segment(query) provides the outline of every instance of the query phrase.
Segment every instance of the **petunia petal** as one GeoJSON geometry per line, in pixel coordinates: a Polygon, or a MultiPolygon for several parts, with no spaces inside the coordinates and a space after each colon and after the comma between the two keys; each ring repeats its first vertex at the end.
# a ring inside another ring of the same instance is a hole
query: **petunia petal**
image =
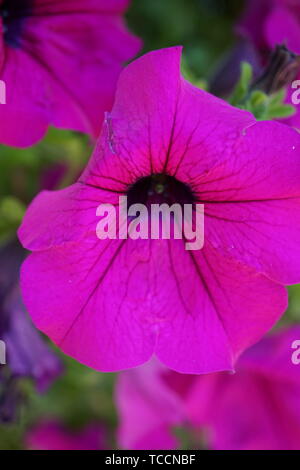
{"type": "Polygon", "coordinates": [[[243,349],[255,341],[268,330],[283,312],[286,306],[286,296],[285,289],[237,263],[229,262],[212,250],[196,259],[185,251],[181,240],[164,241],[156,240],[128,240],[86,241],[32,254],[25,262],[22,269],[22,286],[25,302],[36,326],[44,332],[68,354],[96,369],[110,371],[136,366],[148,360],[154,354],[172,369],[187,373],[202,373],[233,368],[233,362],[243,349]]]}
{"type": "Polygon", "coordinates": [[[86,238],[92,242],[97,240],[96,235],[96,230],[98,219],[96,215],[97,206],[107,203],[117,206],[119,201],[119,195],[118,191],[102,189],[96,186],[94,187],[82,182],[78,182],[71,186],[62,190],[56,191],[42,191],[33,201],[29,207],[18,231],[18,236],[24,247],[32,251],[41,250],[57,246],[60,246],[86,238]],[[47,211],[47,218],[44,217],[47,211]]]}

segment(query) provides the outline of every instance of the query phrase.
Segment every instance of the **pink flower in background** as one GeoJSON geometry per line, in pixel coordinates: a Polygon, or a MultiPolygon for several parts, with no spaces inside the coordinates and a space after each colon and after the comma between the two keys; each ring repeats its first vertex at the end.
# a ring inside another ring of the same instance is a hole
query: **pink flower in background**
{"type": "Polygon", "coordinates": [[[174,384],[179,383],[183,392],[187,389],[190,382],[194,380],[194,376],[188,375],[182,375],[168,370],[157,361],[151,361],[150,363],[123,373],[119,374],[116,389],[116,403],[119,415],[118,444],[121,448],[134,450],[175,449],[179,443],[172,431],[172,427],[182,426],[185,421],[184,393],[179,393],[174,384]],[[173,379],[172,385],[165,380],[167,376],[173,379]]]}
{"type": "Polygon", "coordinates": [[[50,422],[44,422],[40,423],[30,430],[25,437],[25,446],[27,449],[38,450],[99,450],[104,449],[104,435],[103,428],[98,425],[90,425],[81,431],[80,432],[76,432],[69,430],[58,422],[52,421],[50,422]]]}
{"type": "Polygon", "coordinates": [[[261,53],[266,55],[265,58],[268,58],[269,54],[269,48],[264,31],[266,18],[267,18],[272,8],[282,0],[245,0],[246,7],[236,27],[237,33],[255,43],[255,45],[261,53]]]}
{"type": "MultiPolygon", "coordinates": [[[[255,45],[257,50],[260,54],[263,62],[265,62],[269,56],[272,49],[278,44],[284,43],[291,51],[300,55],[300,2],[297,0],[248,0],[247,8],[237,27],[237,32],[244,37],[248,38],[255,45]]],[[[298,112],[287,121],[292,125],[300,129],[300,114],[298,105],[298,112]]],[[[291,95],[295,90],[290,86],[288,92],[288,101],[291,102],[291,95]]]]}
{"type": "Polygon", "coordinates": [[[77,183],[61,191],[40,193],[30,206],[19,231],[19,237],[25,247],[33,252],[23,265],[21,279],[24,301],[36,326],[45,333],[65,352],[88,366],[105,372],[133,367],[148,361],[153,355],[170,368],[183,373],[202,373],[233,369],[237,357],[271,328],[286,308],[287,298],[283,285],[300,282],[300,135],[290,127],[274,122],[257,122],[250,113],[235,108],[186,82],[180,75],[181,47],[151,52],[133,63],[121,75],[113,111],[107,118],[96,149],[85,171],[77,183]],[[137,240],[127,239],[99,240],[96,235],[97,218],[95,209],[102,203],[118,204],[120,195],[128,195],[128,204],[160,202],[185,204],[199,202],[205,204],[205,245],[201,251],[186,251],[183,240],[137,240]]]}
{"type": "Polygon", "coordinates": [[[193,435],[194,448],[200,448],[204,445],[217,450],[300,449],[300,367],[292,364],[292,343],[300,338],[300,327],[293,327],[266,338],[245,352],[238,361],[235,374],[219,373],[201,376],[177,374],[156,363],[151,363],[139,368],[121,373],[118,379],[116,391],[119,420],[118,441],[120,446],[127,449],[173,449],[180,446],[180,441],[175,439],[174,427],[184,427],[193,435]]]}
{"type": "Polygon", "coordinates": [[[269,54],[270,49],[279,43],[285,42],[288,47],[296,52],[300,53],[300,45],[298,31],[300,24],[300,5],[298,0],[248,0],[246,3],[246,8],[237,26],[237,31],[242,35],[249,38],[256,46],[266,58],[269,54]]]}
{"type": "Polygon", "coordinates": [[[2,33],[0,43],[0,79],[6,83],[6,105],[0,105],[0,142],[4,144],[23,147],[31,145],[43,137],[49,125],[85,132],[94,137],[98,137],[105,111],[111,110],[117,79],[124,62],[130,59],[138,52],[141,43],[127,31],[122,20],[122,16],[130,0],[0,0],[0,29],[2,33]]]}

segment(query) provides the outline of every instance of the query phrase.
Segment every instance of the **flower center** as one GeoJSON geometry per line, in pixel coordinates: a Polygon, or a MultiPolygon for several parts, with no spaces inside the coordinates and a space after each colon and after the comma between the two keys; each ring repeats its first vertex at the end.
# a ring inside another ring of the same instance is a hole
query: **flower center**
{"type": "Polygon", "coordinates": [[[32,10],[32,0],[4,0],[0,8],[0,14],[2,18],[3,23],[3,27],[4,39],[6,43],[12,47],[16,48],[20,47],[20,40],[23,28],[24,19],[31,14],[32,10]]]}
{"type": "Polygon", "coordinates": [[[166,203],[170,205],[177,203],[182,205],[187,204],[192,204],[196,202],[195,196],[191,188],[187,184],[183,183],[172,176],[164,174],[153,174],[153,175],[141,178],[132,185],[129,188],[127,192],[128,202],[128,206],[138,203],[148,206],[153,203],[159,204],[166,203]]]}

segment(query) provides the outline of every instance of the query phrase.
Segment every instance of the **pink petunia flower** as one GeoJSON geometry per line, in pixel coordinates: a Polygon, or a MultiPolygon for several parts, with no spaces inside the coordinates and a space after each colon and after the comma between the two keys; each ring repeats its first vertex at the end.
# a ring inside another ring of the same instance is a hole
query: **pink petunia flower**
{"type": "Polygon", "coordinates": [[[33,144],[42,138],[50,124],[60,128],[65,128],[85,132],[96,138],[101,128],[105,111],[111,109],[117,80],[123,63],[132,58],[138,51],[141,42],[127,31],[123,23],[122,16],[130,0],[0,0],[0,78],[6,85],[6,104],[0,104],[0,142],[7,145],[25,147],[33,144]]]}
{"type": "MultiPolygon", "coordinates": [[[[244,37],[252,41],[260,55],[263,62],[268,58],[272,49],[278,44],[284,43],[290,50],[297,54],[300,54],[300,4],[298,0],[249,0],[246,10],[237,26],[237,32],[244,37]]],[[[300,114],[299,105],[296,105],[297,113],[286,121],[295,127],[300,128],[300,114]]],[[[288,95],[287,99],[290,104],[292,101],[292,95],[295,91],[291,83],[288,89],[288,95]]],[[[297,78],[300,79],[300,74],[297,78]]]]}
{"type": "Polygon", "coordinates": [[[234,375],[223,373],[210,375],[200,378],[189,397],[188,410],[189,420],[196,426],[205,426],[208,431],[210,446],[215,449],[252,450],[300,450],[300,368],[291,361],[294,353],[299,357],[299,351],[292,349],[293,342],[300,340],[300,327],[295,327],[266,338],[246,352],[239,361],[234,375]]]}
{"type": "Polygon", "coordinates": [[[250,113],[236,108],[186,82],[180,75],[181,47],[151,52],[134,62],[122,73],[113,110],[108,116],[96,149],[85,171],[77,183],[61,191],[40,193],[30,206],[19,231],[19,237],[24,246],[34,252],[23,264],[21,279],[24,300],[36,326],[49,336],[62,350],[84,364],[102,371],[111,371],[134,367],[147,361],[154,355],[169,368],[186,373],[203,373],[222,370],[232,370],[235,361],[242,351],[260,338],[278,319],[286,309],[287,297],[283,285],[300,281],[300,158],[300,135],[290,127],[274,122],[257,122],[250,113]],[[99,204],[107,203],[118,206],[120,196],[128,195],[128,203],[150,203],[153,199],[170,204],[175,201],[179,204],[202,202],[205,206],[205,242],[203,250],[187,251],[182,239],[113,239],[99,240],[95,234],[99,218],[95,215],[99,204]]]}
{"type": "Polygon", "coordinates": [[[98,425],[90,425],[81,431],[77,432],[71,431],[66,428],[60,423],[56,421],[46,421],[38,424],[28,432],[25,438],[25,447],[32,450],[99,450],[104,449],[104,433],[102,428],[98,425]]]}
{"type": "Polygon", "coordinates": [[[156,363],[151,363],[139,368],[124,372],[119,376],[116,389],[116,394],[119,417],[118,442],[121,447],[128,449],[144,449],[148,450],[178,448],[181,442],[175,438],[174,427],[184,427],[188,430],[196,448],[204,446],[219,450],[273,450],[300,449],[300,366],[295,364],[299,361],[300,327],[293,327],[268,337],[245,352],[238,361],[235,374],[219,373],[200,376],[179,374],[171,371],[156,363]],[[297,340],[298,350],[294,348],[297,340]]]}

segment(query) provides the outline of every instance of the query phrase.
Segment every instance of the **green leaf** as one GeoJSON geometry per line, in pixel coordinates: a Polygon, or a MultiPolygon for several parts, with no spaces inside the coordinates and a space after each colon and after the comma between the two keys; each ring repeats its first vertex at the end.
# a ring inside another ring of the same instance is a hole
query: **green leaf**
{"type": "Polygon", "coordinates": [[[286,104],[281,104],[277,106],[270,107],[268,111],[268,115],[267,119],[271,119],[269,120],[275,119],[286,118],[292,116],[296,113],[294,106],[286,104]]]}

